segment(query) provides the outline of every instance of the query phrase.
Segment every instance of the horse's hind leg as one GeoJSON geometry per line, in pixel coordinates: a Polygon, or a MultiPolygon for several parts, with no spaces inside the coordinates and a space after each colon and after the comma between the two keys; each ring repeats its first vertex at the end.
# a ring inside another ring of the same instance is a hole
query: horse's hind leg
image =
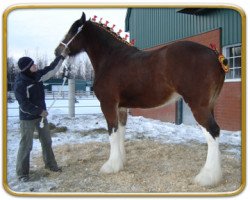
{"type": "Polygon", "coordinates": [[[198,184],[204,186],[210,186],[218,184],[221,181],[222,177],[221,163],[220,159],[219,142],[219,137],[220,129],[216,122],[215,121],[213,115],[213,111],[212,111],[208,109],[199,109],[194,111],[194,116],[199,124],[201,125],[202,132],[203,132],[206,138],[208,146],[207,156],[206,161],[204,166],[201,170],[199,174],[195,177],[194,181],[198,184]]]}
{"type": "Polygon", "coordinates": [[[110,148],[110,155],[108,160],[102,167],[100,171],[104,173],[115,173],[123,169],[125,156],[124,143],[124,135],[125,127],[120,125],[122,124],[119,121],[119,113],[120,113],[118,108],[117,105],[108,103],[110,104],[101,104],[101,107],[107,121],[109,134],[110,148]]]}

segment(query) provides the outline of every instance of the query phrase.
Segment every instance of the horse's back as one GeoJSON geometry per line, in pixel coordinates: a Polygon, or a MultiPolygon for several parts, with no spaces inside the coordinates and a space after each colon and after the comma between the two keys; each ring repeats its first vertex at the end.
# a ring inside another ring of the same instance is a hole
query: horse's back
{"type": "Polygon", "coordinates": [[[218,95],[220,91],[224,81],[225,73],[222,68],[218,60],[218,55],[211,49],[203,45],[196,43],[188,41],[180,41],[171,44],[161,49],[167,53],[165,54],[167,63],[165,67],[167,68],[169,74],[171,74],[171,80],[177,92],[183,96],[187,101],[192,101],[196,98],[196,103],[209,103],[211,99],[218,95]],[[202,102],[206,100],[209,102],[202,102]]]}
{"type": "Polygon", "coordinates": [[[218,56],[215,51],[208,47],[201,44],[189,41],[178,41],[164,46],[158,49],[145,52],[145,53],[148,58],[144,60],[144,64],[142,67],[146,68],[150,68],[150,66],[158,70],[157,67],[159,66],[160,69],[166,71],[166,73],[170,73],[172,75],[178,73],[185,75],[189,74],[189,75],[193,74],[198,75],[196,74],[207,73],[218,74],[218,76],[224,76],[225,74],[220,65],[218,58],[218,56]],[[148,65],[145,63],[149,63],[148,65]]]}

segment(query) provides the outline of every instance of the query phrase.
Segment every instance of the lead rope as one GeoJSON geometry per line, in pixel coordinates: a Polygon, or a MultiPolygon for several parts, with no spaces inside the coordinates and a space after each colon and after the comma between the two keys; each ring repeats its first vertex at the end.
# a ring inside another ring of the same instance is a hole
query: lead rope
{"type": "MultiPolygon", "coordinates": [[[[68,78],[69,73],[69,69],[68,67],[64,67],[63,83],[62,84],[60,87],[59,91],[56,97],[50,106],[47,110],[48,111],[50,110],[57,100],[61,94],[62,92],[63,87],[65,84],[68,78]]],[[[44,121],[45,117],[42,117],[42,118],[40,122],[40,128],[43,128],[44,126],[44,121]]]]}
{"type": "MultiPolygon", "coordinates": [[[[62,89],[65,84],[66,81],[68,77],[68,71],[69,73],[68,67],[65,71],[64,77],[63,79],[63,83],[59,91],[57,96],[54,100],[51,105],[48,109],[48,112],[52,106],[53,106],[57,99],[58,99],[59,95],[61,95],[62,89]]],[[[82,25],[82,26],[78,28],[77,32],[66,44],[62,42],[59,42],[65,46],[65,48],[68,48],[68,46],[73,40],[81,31],[82,30],[84,25],[82,25]]],[[[43,128],[44,126],[44,117],[42,117],[42,119],[40,123],[40,128],[43,128]]]]}

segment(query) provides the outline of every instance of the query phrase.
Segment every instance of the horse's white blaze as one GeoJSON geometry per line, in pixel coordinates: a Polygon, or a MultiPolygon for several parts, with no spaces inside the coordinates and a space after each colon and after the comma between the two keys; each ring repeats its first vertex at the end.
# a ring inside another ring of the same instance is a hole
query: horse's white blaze
{"type": "Polygon", "coordinates": [[[219,138],[215,138],[215,140],[206,129],[202,127],[202,130],[206,137],[207,142],[208,146],[208,150],[207,155],[206,162],[204,166],[201,170],[199,174],[195,177],[195,182],[200,185],[205,186],[215,185],[219,183],[220,182],[222,178],[221,161],[219,147],[219,138]]]}
{"type": "Polygon", "coordinates": [[[100,171],[104,173],[115,173],[123,169],[123,162],[125,159],[124,139],[124,135],[125,127],[123,127],[119,125],[118,128],[117,132],[113,132],[109,137],[110,143],[110,156],[108,160],[102,167],[100,171]]]}

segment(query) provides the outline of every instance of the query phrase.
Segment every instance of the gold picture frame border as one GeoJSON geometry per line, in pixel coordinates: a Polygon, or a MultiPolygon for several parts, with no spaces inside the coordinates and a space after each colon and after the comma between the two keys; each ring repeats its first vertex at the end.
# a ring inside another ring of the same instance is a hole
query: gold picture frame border
{"type": "Polygon", "coordinates": [[[222,197],[238,195],[243,191],[246,185],[246,15],[243,9],[237,5],[229,4],[198,4],[176,3],[153,3],[135,4],[131,3],[127,4],[66,4],[51,4],[45,3],[43,4],[18,4],[8,7],[3,14],[3,28],[2,32],[3,38],[3,65],[2,70],[3,74],[2,81],[3,85],[2,87],[3,93],[2,97],[3,99],[3,116],[2,120],[3,126],[3,145],[2,149],[3,155],[3,187],[10,195],[24,197],[56,197],[60,196],[69,197],[201,197],[222,197]],[[7,20],[8,16],[12,11],[20,9],[56,9],[89,8],[160,8],[184,8],[222,8],[235,10],[241,15],[242,29],[242,73],[241,82],[242,90],[241,88],[242,99],[241,104],[242,108],[241,117],[242,121],[241,143],[242,147],[241,150],[242,180],[241,185],[237,190],[230,192],[202,193],[154,193],[83,193],[37,193],[27,192],[27,193],[12,191],[9,187],[7,181],[7,36],[7,20]]]}

